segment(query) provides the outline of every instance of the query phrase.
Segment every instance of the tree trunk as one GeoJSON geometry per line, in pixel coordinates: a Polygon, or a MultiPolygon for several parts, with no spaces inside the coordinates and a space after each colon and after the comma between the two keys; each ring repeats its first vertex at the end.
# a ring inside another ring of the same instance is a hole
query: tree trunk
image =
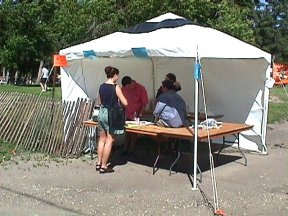
{"type": "Polygon", "coordinates": [[[44,63],[43,60],[41,60],[38,71],[37,81],[35,82],[40,83],[41,76],[42,72],[42,68],[44,63]]]}
{"type": "Polygon", "coordinates": [[[7,83],[6,76],[6,68],[4,67],[2,67],[2,71],[3,81],[4,79],[7,83]]]}
{"type": "Polygon", "coordinates": [[[14,84],[18,85],[16,84],[18,84],[19,70],[17,69],[15,73],[15,77],[14,84]]]}

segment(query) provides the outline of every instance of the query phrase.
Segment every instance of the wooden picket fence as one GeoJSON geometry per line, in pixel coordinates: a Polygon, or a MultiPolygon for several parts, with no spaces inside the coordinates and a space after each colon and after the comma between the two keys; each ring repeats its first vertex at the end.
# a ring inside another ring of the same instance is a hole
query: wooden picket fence
{"type": "Polygon", "coordinates": [[[20,146],[31,151],[62,157],[78,157],[82,154],[87,135],[87,129],[82,125],[83,120],[89,119],[95,102],[87,99],[79,99],[73,102],[68,102],[56,101],[55,99],[26,94],[15,92],[0,92],[0,138],[5,141],[16,144],[16,149],[20,146]]]}

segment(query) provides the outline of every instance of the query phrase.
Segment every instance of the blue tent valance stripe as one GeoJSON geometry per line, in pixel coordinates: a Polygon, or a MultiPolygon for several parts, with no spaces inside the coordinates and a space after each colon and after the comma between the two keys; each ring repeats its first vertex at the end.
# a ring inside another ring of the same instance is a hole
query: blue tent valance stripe
{"type": "Polygon", "coordinates": [[[131,48],[132,51],[135,56],[141,58],[147,58],[149,57],[147,53],[147,51],[145,47],[141,47],[137,48],[131,48]]]}
{"type": "Polygon", "coordinates": [[[94,59],[96,58],[96,54],[93,50],[89,50],[87,51],[83,51],[83,54],[85,58],[89,58],[94,59]]]}

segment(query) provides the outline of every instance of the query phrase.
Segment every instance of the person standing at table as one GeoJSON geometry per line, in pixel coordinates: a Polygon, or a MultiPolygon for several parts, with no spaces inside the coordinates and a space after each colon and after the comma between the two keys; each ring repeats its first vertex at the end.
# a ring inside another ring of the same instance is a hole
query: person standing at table
{"type": "Polygon", "coordinates": [[[123,94],[121,89],[116,83],[119,78],[119,71],[117,68],[110,66],[105,67],[105,71],[107,78],[106,82],[101,84],[99,88],[100,104],[100,108],[98,116],[99,132],[100,130],[99,136],[98,149],[97,147],[98,160],[96,163],[96,171],[99,171],[101,173],[110,173],[115,171],[107,166],[111,151],[116,135],[123,134],[125,130],[118,130],[108,126],[108,108],[113,106],[113,104],[122,105],[126,107],[128,104],[127,100],[123,94]],[[112,101],[112,97],[114,97],[114,101],[112,101]],[[121,104],[118,104],[120,100],[121,104]]]}
{"type": "Polygon", "coordinates": [[[124,76],[126,77],[123,77],[121,82],[122,86],[122,90],[124,95],[127,99],[129,105],[126,108],[126,119],[129,120],[134,120],[135,117],[139,117],[141,118],[149,101],[147,92],[144,86],[134,80],[133,81],[131,77],[128,76],[124,76]]]}
{"type": "MultiPolygon", "coordinates": [[[[126,108],[126,119],[129,120],[137,120],[135,119],[136,117],[139,121],[142,116],[149,101],[147,92],[144,86],[134,80],[133,81],[131,77],[128,76],[124,76],[126,77],[123,77],[121,82],[122,86],[122,90],[124,95],[127,99],[128,103],[128,105],[126,108]]],[[[136,136],[126,134],[125,137],[123,154],[125,154],[133,152],[135,141],[136,143],[136,136]]]]}

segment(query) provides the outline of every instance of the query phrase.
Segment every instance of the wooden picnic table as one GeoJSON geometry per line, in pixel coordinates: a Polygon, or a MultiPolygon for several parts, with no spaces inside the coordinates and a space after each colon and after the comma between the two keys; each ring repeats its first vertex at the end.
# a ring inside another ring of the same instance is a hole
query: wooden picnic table
{"type": "MultiPolygon", "coordinates": [[[[157,139],[161,139],[161,137],[165,137],[172,138],[193,140],[194,136],[194,129],[189,127],[173,128],[162,127],[154,125],[140,125],[134,124],[132,125],[127,125],[125,130],[127,134],[128,133],[136,135],[139,134],[153,137],[157,139]]],[[[239,138],[239,134],[244,131],[252,129],[253,125],[242,124],[238,123],[229,123],[225,122],[221,124],[221,127],[207,130],[205,129],[198,129],[198,141],[202,141],[210,139],[210,140],[222,137],[223,139],[222,147],[218,150],[218,156],[226,144],[230,142],[225,141],[225,137],[231,135],[235,136],[237,139],[238,148],[240,152],[245,160],[245,167],[247,164],[247,159],[243,153],[240,148],[239,138]]],[[[153,166],[153,175],[155,172],[157,163],[160,156],[160,145],[157,141],[158,147],[158,153],[157,157],[153,166]]],[[[82,122],[85,125],[91,127],[97,127],[98,123],[90,120],[82,122]]],[[[172,168],[176,162],[179,158],[178,156],[170,168],[170,174],[172,168]]]]}

